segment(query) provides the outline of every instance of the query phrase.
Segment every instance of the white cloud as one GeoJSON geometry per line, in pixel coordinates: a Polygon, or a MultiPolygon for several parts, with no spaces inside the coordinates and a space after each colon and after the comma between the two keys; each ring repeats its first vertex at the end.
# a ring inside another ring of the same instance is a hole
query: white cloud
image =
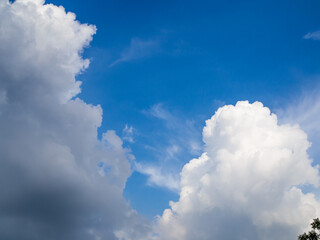
{"type": "Polygon", "coordinates": [[[121,56],[108,66],[112,67],[120,63],[133,61],[139,59],[141,59],[149,57],[159,50],[160,44],[159,40],[144,40],[137,38],[132,38],[131,41],[130,46],[122,51],[121,56]]]}
{"type": "Polygon", "coordinates": [[[116,232],[136,231],[129,239],[143,239],[144,234],[150,230],[149,224],[133,211],[122,196],[124,185],[131,172],[127,149],[123,148],[121,139],[112,131],[106,132],[101,140],[97,140],[97,130],[102,120],[102,110],[100,106],[91,106],[75,96],[80,92],[80,83],[74,77],[88,67],[89,61],[80,55],[84,47],[88,46],[96,30],[94,26],[76,22],[74,13],[66,13],[63,7],[58,7],[51,4],[44,4],[44,0],[17,0],[11,3],[7,0],[0,0],[0,151],[0,239],[62,239],[116,239],[116,232]],[[104,162],[105,176],[100,174],[97,165],[104,162]]]}
{"type": "MultiPolygon", "coordinates": [[[[84,47],[88,46],[96,30],[95,26],[77,23],[74,13],[66,13],[64,9],[40,0],[16,0],[13,4],[6,0],[0,0],[0,185],[1,192],[0,205],[0,239],[62,239],[116,239],[131,240],[154,239],[150,224],[129,207],[121,193],[130,174],[130,151],[122,146],[122,141],[113,130],[105,132],[101,140],[97,139],[97,130],[102,120],[102,110],[100,106],[91,106],[75,96],[81,91],[79,82],[74,77],[88,67],[89,61],[80,57],[84,47]]],[[[300,189],[303,184],[317,185],[319,181],[318,170],[312,166],[306,151],[310,147],[305,135],[298,126],[278,125],[276,117],[259,103],[250,104],[240,101],[235,107],[227,106],[220,108],[213,118],[208,121],[203,133],[206,151],[200,158],[191,160],[182,170],[180,184],[176,174],[169,174],[164,167],[171,160],[180,159],[182,152],[198,153],[201,147],[196,138],[196,129],[191,121],[179,118],[159,105],[153,106],[149,111],[152,116],[162,120],[171,132],[165,138],[171,140],[158,150],[164,160],[161,167],[140,165],[138,170],[150,176],[149,183],[176,190],[181,186],[180,200],[167,209],[159,220],[158,228],[162,239],[234,239],[235,233],[239,239],[293,239],[307,225],[309,220],[319,214],[319,203],[313,194],[303,194],[300,189]]],[[[149,56],[157,47],[156,43],[134,39],[131,45],[114,64],[149,56]]],[[[318,119],[319,107],[313,100],[298,108],[312,105],[305,115],[310,117],[295,116],[303,128],[318,131],[316,122],[309,119],[318,119]]],[[[129,141],[132,128],[128,126],[124,131],[129,141]]]]}
{"type": "Polygon", "coordinates": [[[193,239],[256,239],[260,240],[275,239],[289,240],[294,239],[309,225],[309,221],[320,214],[320,204],[313,193],[305,194],[301,191],[301,186],[311,184],[318,187],[319,183],[318,167],[312,166],[312,161],[306,152],[310,145],[307,139],[307,135],[296,125],[278,125],[276,114],[270,114],[270,110],[258,102],[251,104],[247,102],[239,102],[234,106],[225,106],[219,109],[212,118],[206,121],[206,125],[203,130],[203,139],[205,143],[205,151],[201,157],[192,160],[185,165],[181,173],[181,187],[180,198],[178,202],[170,202],[171,209],[166,209],[159,219],[158,231],[161,239],[169,240],[174,239],[184,240],[193,239]]]}
{"type": "Polygon", "coordinates": [[[307,33],[304,37],[304,39],[307,39],[320,40],[320,31],[314,31],[316,32],[311,32],[307,33]]]}

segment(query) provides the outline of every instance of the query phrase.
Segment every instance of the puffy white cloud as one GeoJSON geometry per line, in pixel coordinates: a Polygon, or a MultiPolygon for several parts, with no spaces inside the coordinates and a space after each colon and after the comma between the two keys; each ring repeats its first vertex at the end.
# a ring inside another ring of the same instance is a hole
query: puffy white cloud
{"type": "Polygon", "coordinates": [[[151,229],[146,221],[130,208],[122,196],[124,185],[131,172],[127,149],[123,148],[121,139],[112,131],[106,132],[101,140],[97,140],[97,131],[102,119],[102,110],[100,106],[91,106],[75,96],[80,92],[80,83],[74,77],[88,67],[89,61],[80,57],[84,47],[88,46],[96,30],[95,26],[78,23],[73,13],[66,13],[63,7],[58,7],[51,4],[45,4],[43,0],[17,0],[12,3],[7,0],[0,0],[0,179],[1,196],[0,201],[0,239],[62,239],[117,239],[117,234],[131,232],[135,228],[135,233],[121,239],[140,239],[151,229]],[[105,174],[101,174],[101,167],[105,174]]]}
{"type": "MultiPolygon", "coordinates": [[[[95,26],[78,23],[73,13],[66,13],[63,7],[45,4],[43,0],[16,0],[13,4],[6,0],[0,0],[0,223],[0,239],[38,240],[75,239],[81,240],[92,239],[154,239],[150,224],[129,207],[122,195],[123,186],[131,173],[129,160],[130,154],[114,131],[105,132],[101,140],[97,139],[97,131],[102,119],[102,110],[100,106],[91,106],[75,96],[81,91],[79,82],[75,77],[89,66],[89,61],[80,57],[84,47],[88,46],[96,30],[95,26]]],[[[307,224],[309,220],[319,214],[320,205],[313,194],[304,194],[300,187],[305,184],[319,185],[318,169],[312,166],[306,151],[309,146],[306,135],[296,126],[278,124],[275,115],[258,103],[239,102],[236,106],[226,106],[219,109],[212,119],[208,120],[203,135],[206,151],[200,158],[191,160],[182,170],[180,200],[167,209],[159,220],[158,230],[161,239],[234,239],[236,234],[237,239],[294,239],[307,224]]],[[[168,148],[167,156],[173,157],[183,145],[197,152],[198,144],[188,141],[186,136],[193,135],[194,127],[180,128],[174,116],[158,106],[153,108],[152,115],[165,121],[168,128],[176,129],[176,135],[184,136],[175,141],[177,148],[168,148]],[[188,128],[190,133],[181,135],[188,128]]],[[[117,63],[145,57],[157,48],[157,43],[134,40],[117,63]]],[[[171,179],[154,168],[142,166],[140,170],[151,176],[150,180],[159,185],[178,188],[175,177],[171,179]]],[[[128,128],[128,134],[133,132],[128,128]]]]}
{"type": "Polygon", "coordinates": [[[234,106],[225,106],[219,109],[211,119],[207,120],[203,132],[203,139],[205,143],[205,151],[199,159],[194,159],[185,165],[181,173],[181,187],[180,198],[178,202],[170,202],[171,209],[166,209],[159,219],[158,231],[161,239],[177,239],[181,240],[194,239],[257,239],[261,240],[274,239],[295,239],[308,225],[310,220],[320,214],[320,203],[312,193],[303,193],[302,186],[310,184],[318,186],[319,182],[318,167],[312,165],[312,161],[306,152],[310,145],[307,139],[307,135],[296,125],[278,125],[276,114],[270,114],[270,110],[258,102],[251,104],[244,102],[239,102],[234,106]]]}

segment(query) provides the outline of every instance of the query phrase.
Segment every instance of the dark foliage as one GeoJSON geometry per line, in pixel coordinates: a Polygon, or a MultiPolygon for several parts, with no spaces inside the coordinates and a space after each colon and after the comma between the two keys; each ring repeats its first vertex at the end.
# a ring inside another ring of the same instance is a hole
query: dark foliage
{"type": "Polygon", "coordinates": [[[320,222],[319,218],[313,219],[313,222],[311,224],[312,230],[307,233],[303,233],[303,234],[298,236],[298,240],[320,240],[320,233],[319,235],[320,229],[320,222]]]}

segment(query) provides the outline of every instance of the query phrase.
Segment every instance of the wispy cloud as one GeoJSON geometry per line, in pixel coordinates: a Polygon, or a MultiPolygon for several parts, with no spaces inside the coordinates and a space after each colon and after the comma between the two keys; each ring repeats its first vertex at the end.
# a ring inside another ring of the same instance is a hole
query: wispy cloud
{"type": "Polygon", "coordinates": [[[166,152],[172,154],[168,154],[168,157],[173,157],[174,156],[173,152],[179,153],[179,149],[184,149],[184,151],[189,153],[193,155],[200,153],[202,149],[201,134],[198,129],[197,129],[193,120],[185,119],[184,117],[176,115],[168,110],[160,103],[154,105],[149,109],[144,112],[145,114],[156,118],[162,120],[168,130],[169,145],[166,152]]]}
{"type": "Polygon", "coordinates": [[[152,138],[145,147],[146,151],[151,151],[154,158],[151,163],[144,163],[140,162],[138,166],[135,170],[149,177],[148,182],[149,185],[154,186],[164,187],[172,191],[178,191],[179,187],[178,183],[180,178],[179,174],[183,165],[190,159],[195,156],[198,156],[202,150],[201,130],[201,126],[196,126],[195,121],[187,119],[183,116],[167,109],[163,104],[159,103],[142,112],[148,117],[159,121],[162,126],[160,131],[154,132],[151,134],[152,138]]]}
{"type": "Polygon", "coordinates": [[[148,180],[147,184],[150,186],[158,186],[166,188],[174,192],[178,192],[179,190],[179,181],[180,183],[179,175],[175,174],[171,174],[166,171],[164,171],[160,168],[155,166],[150,165],[146,165],[140,164],[136,162],[135,165],[135,169],[138,173],[139,172],[148,176],[148,180]]]}
{"type": "MultiPolygon", "coordinates": [[[[308,139],[312,142],[313,146],[319,146],[320,142],[320,93],[320,85],[314,87],[313,90],[309,90],[303,93],[294,101],[290,104],[283,110],[279,110],[277,113],[281,122],[295,124],[293,123],[298,123],[303,130],[308,134],[308,139]]],[[[311,146],[310,150],[310,154],[314,157],[316,161],[320,162],[320,149],[311,146]]],[[[316,79],[320,80],[320,76],[315,76],[316,79]]]]}
{"type": "Polygon", "coordinates": [[[320,29],[319,31],[311,32],[307,33],[303,38],[305,39],[320,40],[320,29]]]}
{"type": "Polygon", "coordinates": [[[133,61],[139,59],[147,58],[159,51],[160,47],[160,40],[156,39],[147,40],[143,40],[139,38],[132,38],[131,41],[130,46],[124,49],[120,55],[120,57],[114,61],[108,67],[112,67],[120,63],[128,62],[133,61]]]}
{"type": "Polygon", "coordinates": [[[130,143],[134,143],[134,129],[133,127],[128,125],[127,123],[122,131],[122,138],[124,141],[128,141],[130,143]]]}

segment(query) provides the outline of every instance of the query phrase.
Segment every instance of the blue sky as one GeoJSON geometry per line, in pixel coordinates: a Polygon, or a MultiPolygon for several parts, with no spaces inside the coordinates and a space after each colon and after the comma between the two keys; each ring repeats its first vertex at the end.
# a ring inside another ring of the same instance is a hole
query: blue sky
{"type": "Polygon", "coordinates": [[[104,111],[102,126],[99,130],[100,134],[108,129],[114,129],[135,156],[136,170],[129,179],[124,193],[125,197],[137,211],[151,219],[168,207],[169,200],[177,200],[179,196],[174,184],[178,180],[181,169],[191,158],[200,156],[203,147],[201,133],[206,120],[212,116],[218,107],[228,104],[234,104],[239,100],[260,101],[274,112],[289,107],[305,93],[317,88],[319,84],[320,64],[320,42],[316,39],[318,35],[306,35],[320,30],[320,2],[315,0],[302,1],[143,1],[54,0],[46,2],[64,6],[66,10],[74,12],[81,23],[95,24],[98,30],[84,56],[91,60],[90,67],[77,78],[83,82],[81,97],[88,103],[101,105],[104,111]],[[171,181],[170,187],[164,184],[164,179],[171,181]]]}

